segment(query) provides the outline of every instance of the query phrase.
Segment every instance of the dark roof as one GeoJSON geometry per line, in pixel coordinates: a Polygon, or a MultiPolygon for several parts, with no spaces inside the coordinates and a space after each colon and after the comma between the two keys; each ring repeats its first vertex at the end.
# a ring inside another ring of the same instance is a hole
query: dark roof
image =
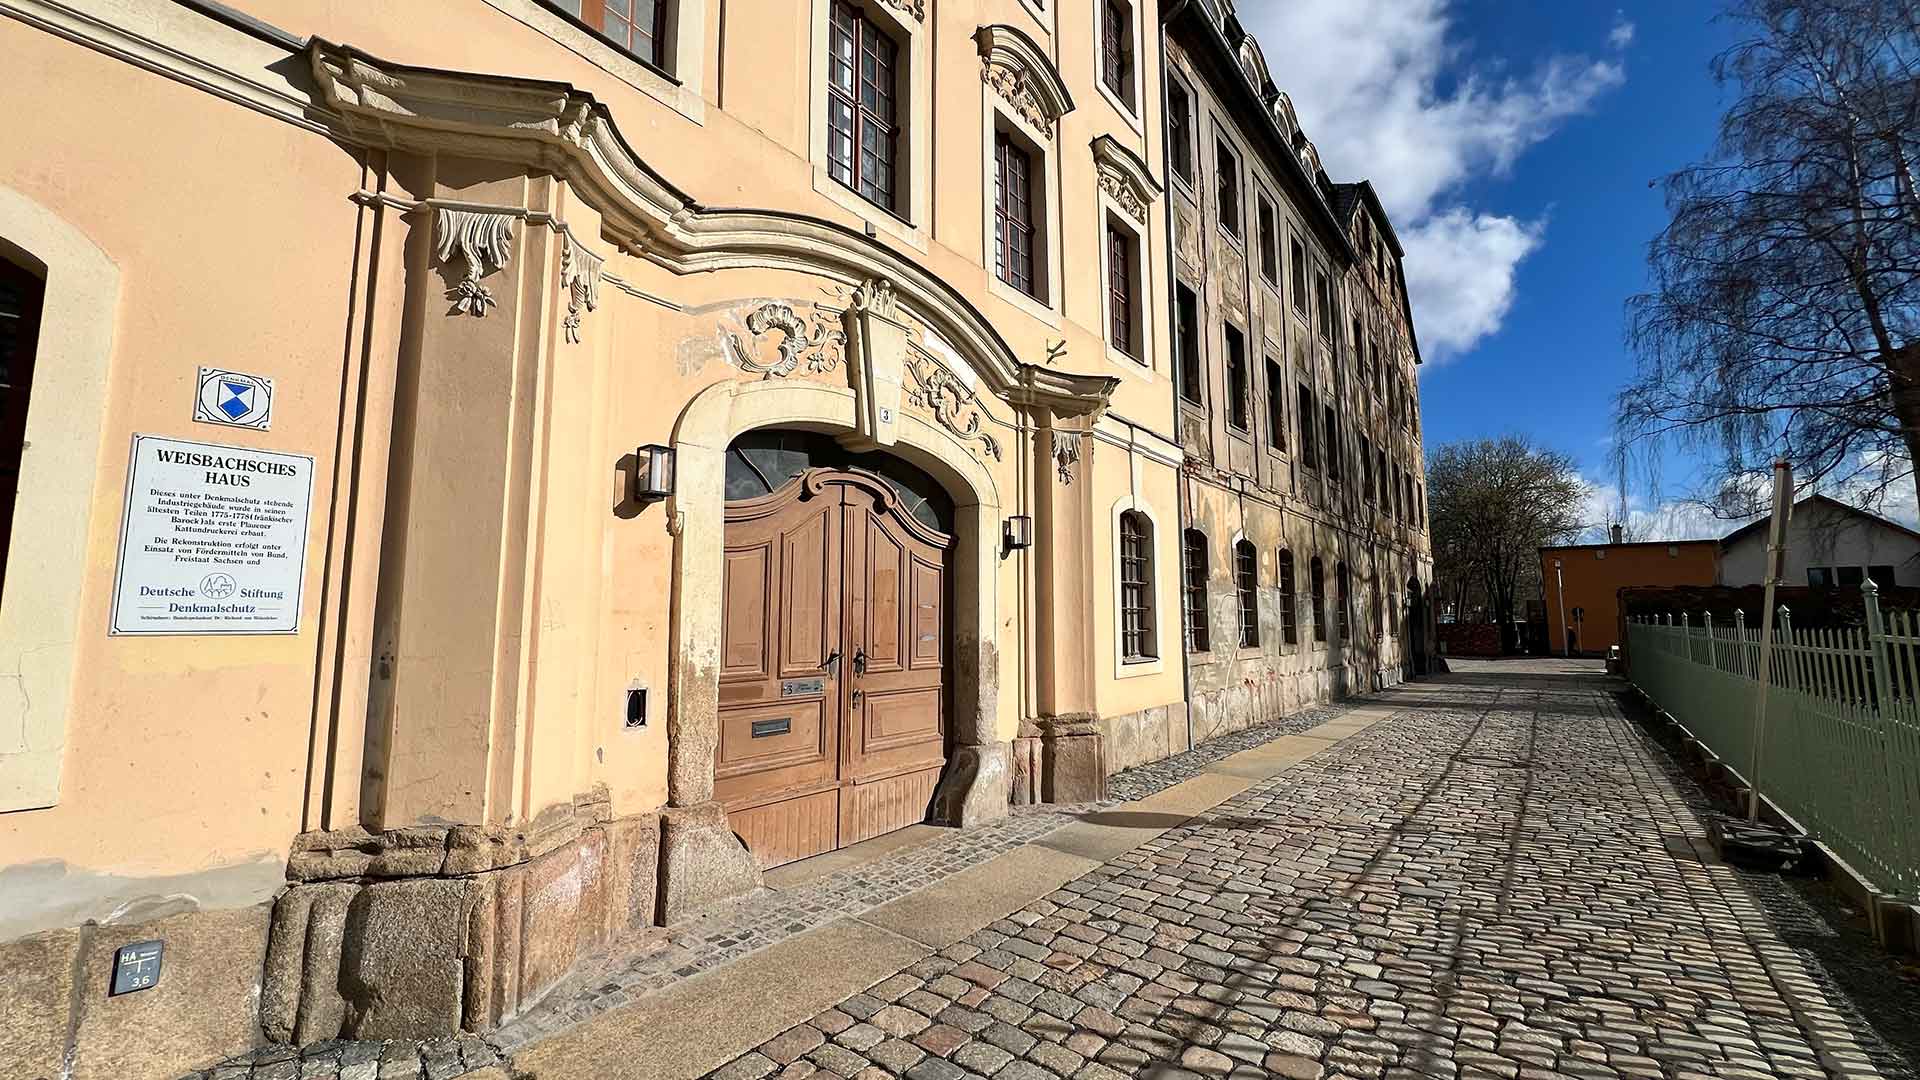
{"type": "MultiPolygon", "coordinates": [[[[1818,502],[1920,540],[1920,532],[1878,515],[1832,498],[1823,494],[1816,493],[1794,502],[1795,510],[1812,503],[1818,502]]],[[[1746,534],[1767,527],[1771,516],[1764,516],[1727,534],[1719,541],[1723,546],[1730,545],[1743,538],[1746,534]]]]}
{"type": "Polygon", "coordinates": [[[1309,176],[1288,136],[1280,128],[1261,89],[1252,85],[1235,52],[1240,40],[1248,36],[1231,11],[1226,14],[1226,28],[1216,23],[1215,0],[1184,0],[1163,13],[1169,33],[1177,29],[1188,31],[1196,47],[1189,49],[1189,57],[1208,80],[1249,141],[1264,148],[1264,156],[1276,165],[1282,183],[1292,188],[1293,200],[1338,258],[1350,264],[1358,258],[1346,230],[1323,195],[1317,177],[1309,176]]]}
{"type": "Polygon", "coordinates": [[[1722,541],[1713,539],[1696,539],[1690,540],[1648,541],[1555,545],[1545,545],[1538,548],[1539,552],[1597,549],[1603,548],[1660,547],[1710,544],[1717,545],[1722,541]]]}

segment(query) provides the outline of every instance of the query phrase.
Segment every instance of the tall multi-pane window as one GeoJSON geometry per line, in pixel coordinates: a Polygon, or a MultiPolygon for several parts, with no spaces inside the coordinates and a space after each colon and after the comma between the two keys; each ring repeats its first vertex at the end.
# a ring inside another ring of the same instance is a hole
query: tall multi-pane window
{"type": "Polygon", "coordinates": [[[1107,89],[1131,107],[1132,101],[1133,63],[1131,30],[1132,26],[1131,5],[1124,0],[1101,0],[1102,16],[1101,45],[1101,79],[1107,89]]]}
{"type": "Polygon", "coordinates": [[[1308,300],[1307,271],[1303,246],[1297,237],[1290,240],[1289,249],[1289,259],[1291,270],[1291,295],[1294,308],[1305,316],[1308,300]]]}
{"type": "Polygon", "coordinates": [[[1300,427],[1300,457],[1303,465],[1308,468],[1318,468],[1317,444],[1314,427],[1318,410],[1314,394],[1306,384],[1298,384],[1298,408],[1296,413],[1300,427]]]}
{"type": "Polygon", "coordinates": [[[868,200],[890,211],[896,209],[897,153],[900,131],[896,114],[897,44],[857,7],[843,0],[832,0],[829,46],[828,159],[829,175],[868,200]]]}
{"type": "Polygon", "coordinates": [[[1358,456],[1362,469],[1362,493],[1364,498],[1370,502],[1376,499],[1374,460],[1371,442],[1364,433],[1358,436],[1358,456]]]}
{"type": "Polygon", "coordinates": [[[1281,549],[1278,558],[1279,605],[1280,624],[1284,643],[1291,646],[1298,643],[1297,616],[1297,593],[1294,557],[1290,550],[1281,549]]]}
{"type": "Polygon", "coordinates": [[[1216,177],[1217,211],[1221,226],[1230,234],[1238,238],[1242,233],[1241,209],[1238,182],[1239,178],[1237,157],[1225,143],[1221,141],[1216,148],[1216,177]]]}
{"type": "Polygon", "coordinates": [[[1343,642],[1349,641],[1350,629],[1350,606],[1351,602],[1349,569],[1343,561],[1336,566],[1336,582],[1338,611],[1336,618],[1336,631],[1338,639],[1343,642]]]}
{"type": "Polygon", "coordinates": [[[1150,660],[1157,656],[1154,627],[1152,572],[1152,526],[1142,513],[1130,510],[1122,512],[1119,520],[1120,554],[1119,558],[1122,656],[1127,661],[1150,660]]]}
{"type": "Polygon", "coordinates": [[[0,256],[0,588],[4,587],[7,555],[25,440],[25,427],[45,291],[44,280],[0,256]]]}
{"type": "Polygon", "coordinates": [[[1235,543],[1235,579],[1239,613],[1240,647],[1255,648],[1260,645],[1258,619],[1257,587],[1258,553],[1252,543],[1244,539],[1235,543]]]}
{"type": "Polygon", "coordinates": [[[1133,247],[1130,236],[1119,227],[1109,224],[1107,237],[1110,338],[1115,349],[1129,357],[1140,358],[1139,343],[1134,340],[1133,247]]]}
{"type": "Polygon", "coordinates": [[[1176,334],[1178,374],[1181,397],[1192,403],[1202,405],[1204,398],[1200,355],[1197,298],[1192,289],[1182,284],[1176,286],[1176,334]]]}
{"type": "Polygon", "coordinates": [[[995,242],[996,272],[1000,280],[1028,295],[1038,297],[1034,263],[1033,158],[1008,132],[1000,131],[995,136],[996,175],[995,242]]]}
{"type": "Polygon", "coordinates": [[[561,0],[560,6],[628,53],[650,65],[662,68],[667,66],[666,45],[667,22],[671,0],[561,0]]]}
{"type": "Polygon", "coordinates": [[[1223,327],[1226,353],[1226,376],[1228,384],[1229,422],[1233,427],[1245,431],[1249,426],[1249,398],[1248,375],[1244,339],[1240,331],[1230,323],[1223,327]]]}
{"type": "Polygon", "coordinates": [[[1382,512],[1390,512],[1390,501],[1391,495],[1388,489],[1389,477],[1387,458],[1384,447],[1376,451],[1377,469],[1377,489],[1376,502],[1380,505],[1382,512]]]}
{"type": "Polygon", "coordinates": [[[1310,561],[1309,577],[1311,612],[1315,640],[1323,642],[1327,640],[1327,629],[1325,611],[1326,596],[1324,567],[1320,558],[1316,557],[1310,561]]]}
{"type": "Polygon", "coordinates": [[[1210,650],[1207,586],[1209,572],[1207,538],[1200,530],[1188,529],[1183,533],[1183,626],[1187,652],[1206,652],[1210,650]]]}
{"type": "Polygon", "coordinates": [[[1338,416],[1333,406],[1329,404],[1324,407],[1324,453],[1329,477],[1337,482],[1343,479],[1343,455],[1339,435],[1338,416]]]}
{"type": "Polygon", "coordinates": [[[1280,279],[1278,259],[1276,213],[1272,204],[1263,194],[1258,197],[1258,241],[1261,272],[1266,280],[1277,287],[1280,279]]]}
{"type": "Polygon", "coordinates": [[[1190,184],[1194,178],[1193,127],[1193,115],[1190,95],[1178,80],[1169,79],[1167,83],[1168,113],[1168,135],[1173,171],[1190,184]]]}
{"type": "Polygon", "coordinates": [[[1315,289],[1319,334],[1330,342],[1334,340],[1333,312],[1329,280],[1324,270],[1318,270],[1315,275],[1315,289]]]}
{"type": "Polygon", "coordinates": [[[1287,434],[1287,419],[1283,370],[1276,360],[1268,358],[1266,362],[1267,417],[1269,428],[1269,442],[1274,448],[1284,451],[1288,445],[1287,434]]]}

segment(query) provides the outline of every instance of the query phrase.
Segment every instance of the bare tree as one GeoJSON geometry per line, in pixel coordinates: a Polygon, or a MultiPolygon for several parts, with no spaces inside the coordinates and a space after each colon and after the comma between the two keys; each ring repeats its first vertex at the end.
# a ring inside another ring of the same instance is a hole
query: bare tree
{"type": "Polygon", "coordinates": [[[1567,539],[1586,527],[1580,516],[1587,490],[1569,456],[1537,446],[1524,437],[1507,436],[1497,440],[1464,441],[1441,446],[1430,454],[1428,469],[1430,524],[1437,568],[1457,596],[1485,596],[1493,620],[1503,625],[1503,646],[1509,650],[1517,598],[1537,591],[1538,547],[1567,539]]]}
{"type": "Polygon", "coordinates": [[[1630,465],[1654,463],[1668,437],[1710,453],[1718,466],[1707,502],[1729,518],[1751,514],[1766,485],[1756,480],[1775,456],[1790,461],[1803,488],[1844,486],[1877,507],[1888,487],[1910,476],[1920,440],[1920,197],[1915,196],[1914,159],[1920,152],[1920,7],[1911,0],[1735,0],[1727,15],[1750,35],[1714,60],[1715,78],[1739,89],[1710,159],[1665,179],[1671,223],[1649,246],[1652,289],[1628,301],[1629,339],[1638,354],[1638,374],[1619,396],[1617,458],[1623,493],[1630,465]]]}

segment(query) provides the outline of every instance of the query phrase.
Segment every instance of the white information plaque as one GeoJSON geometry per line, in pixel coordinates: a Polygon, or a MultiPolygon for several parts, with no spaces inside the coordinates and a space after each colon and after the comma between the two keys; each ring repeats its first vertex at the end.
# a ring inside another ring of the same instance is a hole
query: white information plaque
{"type": "Polygon", "coordinates": [[[112,634],[290,634],[298,630],[314,466],[313,457],[135,434],[123,515],[111,627],[112,634]]]}

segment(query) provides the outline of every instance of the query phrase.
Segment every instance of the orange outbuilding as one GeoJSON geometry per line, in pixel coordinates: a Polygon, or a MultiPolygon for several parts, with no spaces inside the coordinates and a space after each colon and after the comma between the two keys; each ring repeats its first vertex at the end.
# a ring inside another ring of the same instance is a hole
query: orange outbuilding
{"type": "Polygon", "coordinates": [[[1601,654],[1619,642],[1618,590],[1624,587],[1693,585],[1710,586],[1716,583],[1720,550],[1719,539],[1668,542],[1587,544],[1539,548],[1544,607],[1549,625],[1548,646],[1556,654],[1564,647],[1574,653],[1601,654]]]}

